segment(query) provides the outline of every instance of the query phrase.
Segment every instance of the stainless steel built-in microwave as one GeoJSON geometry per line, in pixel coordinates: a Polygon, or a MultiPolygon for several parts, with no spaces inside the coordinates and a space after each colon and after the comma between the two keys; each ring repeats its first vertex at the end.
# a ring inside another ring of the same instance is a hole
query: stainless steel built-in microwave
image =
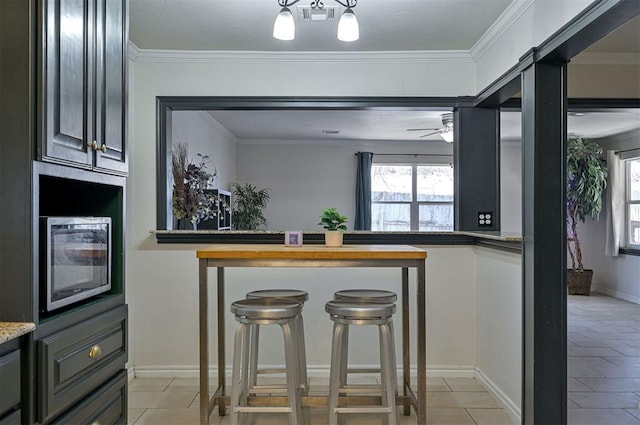
{"type": "Polygon", "coordinates": [[[41,307],[47,311],[51,311],[111,290],[111,253],[112,223],[110,217],[40,217],[41,248],[41,280],[41,307]]]}

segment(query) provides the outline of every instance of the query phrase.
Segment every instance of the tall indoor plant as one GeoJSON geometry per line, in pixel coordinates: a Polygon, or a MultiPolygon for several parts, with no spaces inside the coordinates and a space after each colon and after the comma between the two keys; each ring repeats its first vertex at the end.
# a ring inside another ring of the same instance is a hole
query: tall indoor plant
{"type": "Polygon", "coordinates": [[[263,212],[270,198],[270,188],[259,189],[250,183],[241,184],[235,183],[231,183],[233,204],[232,217],[233,227],[238,230],[254,230],[267,226],[267,220],[263,212]]]}
{"type": "Polygon", "coordinates": [[[589,295],[593,271],[584,269],[582,258],[582,250],[577,228],[578,220],[584,222],[587,217],[597,221],[601,212],[603,204],[603,196],[607,182],[607,170],[606,161],[601,147],[591,140],[579,138],[572,138],[568,140],[567,156],[567,244],[572,266],[567,275],[569,294],[580,294],[589,295]]]}

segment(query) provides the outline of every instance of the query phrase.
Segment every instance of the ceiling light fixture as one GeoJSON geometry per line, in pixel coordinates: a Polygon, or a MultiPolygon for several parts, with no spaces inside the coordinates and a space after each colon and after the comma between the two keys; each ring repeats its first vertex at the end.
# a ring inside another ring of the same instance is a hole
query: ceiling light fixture
{"type": "Polygon", "coordinates": [[[440,132],[440,135],[443,140],[448,143],[452,143],[454,139],[453,124],[453,113],[446,113],[441,116],[443,127],[440,132]]]}
{"type": "MultiPolygon", "coordinates": [[[[332,0],[346,8],[339,21],[338,26],[337,38],[341,41],[349,42],[359,40],[359,25],[356,17],[352,9],[357,5],[357,0],[332,0]]],[[[289,41],[295,39],[295,24],[294,19],[289,7],[299,2],[301,0],[278,0],[278,3],[281,8],[280,12],[276,18],[273,29],[273,37],[280,40],[289,41]]],[[[320,0],[313,0],[309,6],[313,9],[324,9],[324,3],[320,0]]]]}

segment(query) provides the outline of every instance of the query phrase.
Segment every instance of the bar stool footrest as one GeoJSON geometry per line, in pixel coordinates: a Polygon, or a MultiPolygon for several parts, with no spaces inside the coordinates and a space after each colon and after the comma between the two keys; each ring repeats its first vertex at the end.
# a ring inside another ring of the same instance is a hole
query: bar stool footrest
{"type": "Polygon", "coordinates": [[[379,413],[390,413],[393,409],[389,407],[382,407],[370,406],[368,407],[339,407],[335,408],[335,413],[346,414],[354,414],[379,413]]]}
{"type": "Polygon", "coordinates": [[[237,406],[233,409],[240,413],[250,413],[255,412],[268,413],[266,412],[273,413],[291,413],[291,407],[274,407],[252,406],[237,406]]]}

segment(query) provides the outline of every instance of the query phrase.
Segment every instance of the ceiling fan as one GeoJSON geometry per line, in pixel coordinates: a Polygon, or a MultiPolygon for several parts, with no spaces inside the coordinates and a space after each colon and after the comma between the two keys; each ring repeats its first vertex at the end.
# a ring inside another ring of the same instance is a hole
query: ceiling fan
{"type": "Polygon", "coordinates": [[[442,122],[442,127],[436,128],[411,128],[406,131],[429,131],[429,133],[419,136],[420,138],[427,137],[431,135],[439,133],[443,140],[449,143],[453,142],[453,113],[446,113],[441,116],[442,122]]]}

